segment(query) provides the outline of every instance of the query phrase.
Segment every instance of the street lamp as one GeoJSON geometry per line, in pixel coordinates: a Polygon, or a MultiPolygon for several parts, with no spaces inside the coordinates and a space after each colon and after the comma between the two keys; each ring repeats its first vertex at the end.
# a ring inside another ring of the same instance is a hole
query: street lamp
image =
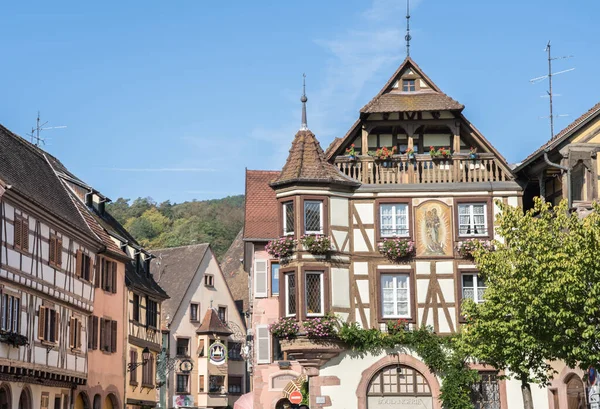
{"type": "Polygon", "coordinates": [[[145,347],[142,352],[142,361],[140,362],[132,362],[128,364],[128,371],[130,372],[136,369],[137,367],[146,365],[149,360],[151,353],[148,347],[145,347]]]}

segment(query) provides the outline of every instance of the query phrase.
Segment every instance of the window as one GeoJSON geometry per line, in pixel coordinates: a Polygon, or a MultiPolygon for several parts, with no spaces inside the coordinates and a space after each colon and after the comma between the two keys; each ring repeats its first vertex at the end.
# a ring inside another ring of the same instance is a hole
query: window
{"type": "Polygon", "coordinates": [[[214,277],[215,276],[208,274],[204,277],[205,286],[210,287],[214,287],[214,277]]]}
{"type": "Polygon", "coordinates": [[[93,350],[98,349],[98,337],[99,333],[98,328],[99,324],[99,320],[97,316],[88,316],[87,336],[88,344],[88,349],[93,350]]]}
{"type": "Polygon", "coordinates": [[[223,306],[219,306],[218,309],[218,316],[222,323],[227,323],[227,307],[223,306]]]}
{"type": "Polygon", "coordinates": [[[191,303],[190,306],[190,321],[198,321],[198,315],[199,305],[195,303],[191,303]]]}
{"type": "Polygon", "coordinates": [[[39,310],[38,325],[38,337],[40,340],[53,343],[58,341],[59,323],[59,314],[55,310],[50,308],[46,306],[40,306],[39,310]]]}
{"type": "Polygon", "coordinates": [[[140,298],[138,294],[133,294],[133,308],[132,315],[133,321],[138,322],[140,321],[140,298]]]}
{"type": "Polygon", "coordinates": [[[199,375],[198,387],[198,391],[199,393],[203,393],[205,390],[205,384],[204,386],[205,380],[205,376],[203,375],[199,375]]]}
{"type": "Polygon", "coordinates": [[[188,394],[189,392],[189,375],[187,374],[177,374],[176,377],[176,393],[181,394],[188,394]]]}
{"type": "Polygon", "coordinates": [[[409,236],[408,204],[380,204],[380,237],[405,237],[409,236]]]}
{"type": "Polygon", "coordinates": [[[116,262],[109,260],[105,258],[102,258],[100,275],[101,277],[101,286],[104,291],[112,293],[116,293],[117,266],[116,262]]]}
{"type": "Polygon", "coordinates": [[[499,384],[496,374],[492,372],[480,372],[480,380],[472,385],[471,400],[475,409],[501,409],[500,398],[499,384]]]}
{"type": "Polygon", "coordinates": [[[323,272],[310,271],[306,273],[305,291],[306,313],[306,317],[319,316],[324,315],[324,276],[323,272]]]}
{"type": "Polygon", "coordinates": [[[49,263],[56,266],[60,266],[62,263],[62,239],[55,234],[51,234],[49,241],[49,263]]]}
{"type": "Polygon", "coordinates": [[[280,267],[279,263],[271,263],[271,295],[278,295],[279,293],[279,271],[280,267]]]}
{"type": "Polygon", "coordinates": [[[138,371],[136,366],[137,362],[137,351],[135,350],[130,350],[130,362],[135,369],[133,369],[129,372],[130,374],[130,384],[137,385],[137,373],[138,371]]]}
{"type": "Polygon", "coordinates": [[[241,394],[242,392],[242,384],[243,378],[240,376],[229,376],[228,383],[228,392],[231,394],[241,394]]]}
{"type": "Polygon", "coordinates": [[[294,205],[293,201],[283,203],[283,235],[294,235],[294,205]]]}
{"type": "Polygon", "coordinates": [[[487,207],[486,203],[477,203],[473,204],[459,204],[458,207],[459,236],[484,236],[488,235],[486,219],[487,221],[487,207]]]}
{"type": "Polygon", "coordinates": [[[20,324],[20,298],[10,294],[2,294],[1,307],[1,314],[0,327],[2,331],[9,332],[18,333],[20,324]]]}
{"type": "Polygon", "coordinates": [[[152,354],[151,353],[145,365],[143,365],[142,376],[142,385],[149,386],[153,386],[154,384],[154,355],[152,354]]]}
{"type": "Polygon", "coordinates": [[[209,378],[209,393],[218,393],[222,394],[225,393],[225,376],[215,375],[210,375],[209,378]]]}
{"type": "Polygon", "coordinates": [[[185,357],[189,357],[189,351],[190,339],[188,338],[178,338],[177,341],[177,356],[185,357]]]}
{"type": "Polygon", "coordinates": [[[241,351],[242,344],[238,342],[228,342],[228,356],[230,360],[235,360],[237,361],[242,360],[241,351]]]}
{"type": "Polygon", "coordinates": [[[414,92],[416,89],[416,83],[415,79],[404,79],[402,82],[402,91],[407,92],[414,92]]]}
{"type": "Polygon", "coordinates": [[[199,357],[203,357],[204,355],[204,351],[205,341],[204,339],[200,339],[198,342],[198,355],[199,357]]]}
{"type": "Polygon", "coordinates": [[[69,345],[71,349],[81,349],[81,320],[75,317],[71,317],[69,325],[69,345]]]}
{"type": "Polygon", "coordinates": [[[273,361],[279,361],[284,359],[283,352],[281,348],[281,346],[280,339],[276,337],[272,337],[272,349],[273,361]]]}
{"type": "Polygon", "coordinates": [[[116,352],[117,348],[117,329],[118,325],[116,321],[108,319],[100,318],[100,350],[107,352],[112,353],[116,352]]]}
{"type": "Polygon", "coordinates": [[[304,203],[304,226],[305,234],[323,234],[323,201],[306,200],[304,203]]]}
{"type": "Polygon", "coordinates": [[[380,280],[381,286],[381,318],[411,318],[410,297],[410,293],[409,274],[381,274],[380,280]]]}
{"type": "Polygon", "coordinates": [[[146,326],[157,328],[157,302],[154,301],[147,297],[146,298],[146,326]]]}
{"type": "Polygon", "coordinates": [[[42,392],[41,399],[40,408],[43,409],[49,409],[49,393],[45,392],[43,394],[42,392]]]}
{"type": "Polygon", "coordinates": [[[78,249],[76,257],[76,275],[84,280],[89,281],[91,280],[92,265],[92,261],[89,255],[86,254],[79,250],[78,249]]]}
{"type": "Polygon", "coordinates": [[[14,222],[14,245],[15,247],[24,251],[29,251],[29,219],[20,215],[16,215],[14,222]]]}
{"type": "Polygon", "coordinates": [[[245,317],[243,300],[235,300],[234,302],[236,309],[239,313],[242,318],[244,318],[245,317]]]}
{"type": "Polygon", "coordinates": [[[285,293],[286,297],[285,304],[285,316],[289,317],[292,316],[296,316],[296,311],[297,305],[296,300],[297,296],[296,285],[296,277],[295,273],[287,273],[284,275],[285,285],[285,293]]]}
{"type": "Polygon", "coordinates": [[[479,276],[479,274],[474,273],[472,274],[462,274],[462,299],[470,299],[477,303],[482,303],[484,300],[484,293],[486,286],[483,278],[479,276]]]}

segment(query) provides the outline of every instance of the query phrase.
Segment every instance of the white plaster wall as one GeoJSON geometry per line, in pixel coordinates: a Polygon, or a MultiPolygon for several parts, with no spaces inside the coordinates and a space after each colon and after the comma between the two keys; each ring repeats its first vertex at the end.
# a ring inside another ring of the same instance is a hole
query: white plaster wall
{"type": "Polygon", "coordinates": [[[349,218],[349,208],[348,199],[344,198],[334,197],[330,197],[330,220],[331,225],[336,226],[348,226],[349,218]]]}
{"type": "MultiPolygon", "coordinates": [[[[508,409],[524,409],[520,381],[515,379],[511,379],[506,381],[506,386],[508,405],[508,409]]],[[[539,386],[535,384],[531,384],[531,390],[534,409],[549,409],[549,400],[547,388],[539,386]]]]}
{"type": "Polygon", "coordinates": [[[373,203],[355,203],[354,205],[361,220],[363,224],[374,224],[374,212],[373,203]]]}
{"type": "Polygon", "coordinates": [[[368,262],[354,262],[354,274],[357,275],[368,275],[368,262]]]}
{"type": "Polygon", "coordinates": [[[331,299],[333,308],[334,307],[350,308],[350,289],[349,270],[344,268],[334,268],[336,267],[330,269],[331,275],[331,287],[332,295],[331,299]]]}

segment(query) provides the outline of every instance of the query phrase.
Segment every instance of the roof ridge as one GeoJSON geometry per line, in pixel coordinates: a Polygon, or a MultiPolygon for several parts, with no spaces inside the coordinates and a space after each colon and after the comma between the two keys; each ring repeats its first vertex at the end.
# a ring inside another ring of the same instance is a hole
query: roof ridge
{"type": "Polygon", "coordinates": [[[180,249],[188,247],[201,246],[210,246],[210,243],[208,242],[204,243],[200,243],[184,245],[171,247],[167,247],[156,249],[149,249],[153,252],[163,251],[168,250],[180,249]]]}

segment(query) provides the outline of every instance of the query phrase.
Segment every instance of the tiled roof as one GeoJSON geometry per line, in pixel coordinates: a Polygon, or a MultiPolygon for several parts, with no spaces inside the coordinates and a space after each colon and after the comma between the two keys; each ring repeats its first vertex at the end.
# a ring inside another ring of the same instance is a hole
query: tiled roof
{"type": "Polygon", "coordinates": [[[216,311],[212,308],[209,308],[206,313],[200,326],[195,333],[200,334],[210,334],[229,335],[233,333],[219,318],[216,311]]]}
{"type": "Polygon", "coordinates": [[[402,63],[377,95],[361,109],[360,113],[379,113],[390,112],[456,110],[462,110],[464,106],[443,93],[439,87],[432,81],[409,56],[402,63]],[[398,81],[402,73],[409,69],[414,72],[416,77],[419,77],[429,85],[430,89],[425,91],[405,92],[392,88],[393,84],[398,81]]]}
{"type": "MultiPolygon", "coordinates": [[[[170,296],[165,291],[154,279],[151,274],[144,269],[144,263],[140,263],[139,270],[136,266],[135,260],[134,260],[125,264],[125,280],[126,286],[154,296],[163,300],[168,299],[170,296]]],[[[173,295],[176,297],[179,295],[175,294],[173,295]]]]}
{"type": "Polygon", "coordinates": [[[551,149],[557,146],[568,138],[574,130],[596,115],[600,113],[600,102],[599,102],[578,118],[562,130],[552,138],[531,154],[516,167],[516,171],[523,168],[536,157],[542,154],[545,149],[549,148],[551,149]]]}
{"type": "Polygon", "coordinates": [[[269,185],[281,173],[278,171],[270,171],[246,170],[246,177],[245,208],[245,217],[243,239],[250,239],[269,240],[279,237],[278,226],[278,203],[275,192],[269,185]]]}
{"type": "Polygon", "coordinates": [[[108,251],[115,255],[122,257],[126,257],[125,253],[120,248],[113,240],[99,222],[99,216],[96,211],[84,205],[74,194],[72,198],[78,208],[84,219],[89,227],[102,242],[108,251]]]}
{"type": "Polygon", "coordinates": [[[428,111],[455,110],[461,110],[465,107],[445,94],[431,91],[406,93],[394,92],[393,91],[375,98],[361,109],[361,113],[378,113],[401,112],[428,111]]]}
{"type": "Polygon", "coordinates": [[[209,248],[209,244],[198,244],[186,246],[153,250],[151,253],[157,257],[151,261],[151,272],[154,280],[172,297],[162,303],[164,315],[169,314],[173,317],[190,285],[203,259],[209,248]]]}
{"type": "Polygon", "coordinates": [[[49,161],[58,162],[56,158],[0,125],[0,179],[4,180],[7,185],[11,185],[11,189],[25,197],[71,226],[86,234],[91,234],[91,231],[85,222],[62,182],[56,174],[49,161]]]}
{"type": "Polygon", "coordinates": [[[299,130],[292,143],[288,158],[278,178],[270,184],[275,187],[287,184],[299,182],[338,184],[353,186],[360,185],[356,181],[344,175],[333,165],[328,162],[320,145],[314,134],[309,130],[299,130]]]}
{"type": "Polygon", "coordinates": [[[244,252],[243,231],[240,231],[223,257],[220,266],[228,286],[234,299],[243,301],[243,311],[248,310],[249,306],[248,279],[248,274],[244,271],[242,262],[239,260],[243,260],[244,252]]]}

